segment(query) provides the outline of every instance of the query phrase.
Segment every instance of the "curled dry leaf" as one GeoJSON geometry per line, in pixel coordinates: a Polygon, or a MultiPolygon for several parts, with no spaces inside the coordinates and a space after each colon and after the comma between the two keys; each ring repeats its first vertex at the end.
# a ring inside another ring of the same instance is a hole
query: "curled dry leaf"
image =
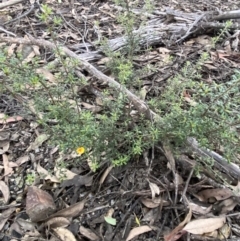
{"type": "Polygon", "coordinates": [[[104,172],[100,179],[99,185],[100,183],[100,185],[104,183],[102,182],[104,182],[106,178],[109,174],[111,171],[113,167],[113,165],[110,165],[104,172]]]}
{"type": "Polygon", "coordinates": [[[63,241],[76,241],[76,239],[72,233],[72,232],[65,228],[64,228],[58,227],[60,228],[53,229],[59,238],[63,241]]]}
{"type": "Polygon", "coordinates": [[[58,227],[67,227],[70,223],[70,222],[67,218],[61,217],[57,217],[49,219],[46,223],[47,226],[53,229],[57,228],[58,227]]]}
{"type": "Polygon", "coordinates": [[[141,199],[141,202],[148,208],[155,208],[157,207],[162,203],[163,206],[169,206],[170,204],[170,202],[163,199],[164,198],[158,197],[153,199],[145,198],[141,199]]]}
{"type": "Polygon", "coordinates": [[[65,181],[66,180],[73,179],[77,174],[72,172],[69,170],[65,168],[61,168],[60,170],[57,166],[54,168],[54,170],[56,178],[61,179],[64,174],[65,181]]]}
{"type": "Polygon", "coordinates": [[[10,146],[10,142],[8,141],[0,141],[0,155],[1,155],[7,152],[10,146]]]}
{"type": "Polygon", "coordinates": [[[138,227],[132,229],[129,233],[128,237],[127,237],[126,241],[128,241],[141,234],[151,231],[152,229],[150,226],[146,225],[138,227]]]}
{"type": "Polygon", "coordinates": [[[28,155],[24,155],[26,156],[21,157],[16,160],[16,164],[19,166],[28,161],[29,160],[29,156],[28,155]]]}
{"type": "Polygon", "coordinates": [[[99,238],[94,232],[89,229],[85,228],[84,226],[80,226],[79,231],[82,235],[89,239],[93,241],[98,240],[99,238]]]}
{"type": "Polygon", "coordinates": [[[13,207],[11,208],[10,208],[6,210],[1,213],[0,224],[0,231],[2,230],[5,224],[8,220],[10,216],[15,210],[15,208],[13,207]]]}
{"type": "Polygon", "coordinates": [[[195,220],[188,223],[183,229],[184,230],[190,233],[195,234],[202,234],[212,232],[222,227],[224,224],[226,220],[226,217],[220,217],[216,218],[212,218],[195,220]]]}
{"type": "Polygon", "coordinates": [[[9,200],[10,195],[9,188],[4,181],[0,181],[0,191],[2,192],[4,200],[4,203],[7,204],[9,200]]]}
{"type": "Polygon", "coordinates": [[[4,170],[4,176],[6,176],[12,173],[13,171],[12,166],[11,168],[10,164],[8,160],[8,156],[5,154],[2,155],[4,170]]]}
{"type": "Polygon", "coordinates": [[[65,218],[71,217],[75,217],[79,215],[83,208],[85,203],[85,200],[82,201],[77,203],[76,203],[66,208],[61,210],[54,214],[50,216],[50,218],[57,217],[67,217],[65,218]]]}
{"type": "Polygon", "coordinates": [[[239,201],[238,198],[234,197],[231,197],[229,198],[219,202],[216,202],[213,206],[213,213],[214,215],[225,214],[228,212],[233,210],[238,203],[239,205],[239,201]]]}
{"type": "Polygon", "coordinates": [[[176,166],[174,157],[169,147],[169,146],[164,145],[163,147],[164,151],[164,153],[168,161],[168,164],[167,165],[170,170],[172,170],[173,173],[176,173],[176,166]]]}
{"type": "Polygon", "coordinates": [[[46,180],[50,180],[51,182],[60,183],[59,179],[56,177],[52,175],[50,175],[48,171],[42,167],[41,167],[39,163],[38,163],[37,167],[37,171],[40,176],[44,176],[45,181],[46,180]]]}
{"type": "Polygon", "coordinates": [[[225,189],[217,188],[215,189],[206,189],[202,191],[201,191],[195,196],[200,199],[199,200],[204,202],[208,202],[210,198],[214,198],[219,201],[219,200],[223,200],[228,198],[232,196],[233,196],[233,192],[230,189],[226,188],[225,189]]]}
{"type": "Polygon", "coordinates": [[[49,135],[45,134],[41,134],[38,136],[37,137],[33,143],[31,143],[31,144],[26,151],[28,152],[32,150],[34,150],[41,146],[49,137],[49,135]]]}
{"type": "Polygon", "coordinates": [[[23,117],[19,116],[12,116],[14,117],[1,118],[0,116],[0,124],[10,123],[19,121],[23,120],[23,117]]]}
{"type": "Polygon", "coordinates": [[[227,224],[225,223],[220,229],[218,233],[218,234],[217,238],[221,240],[226,240],[226,238],[230,237],[231,233],[231,227],[227,224]]]}
{"type": "Polygon", "coordinates": [[[36,71],[36,73],[40,74],[47,80],[52,83],[55,83],[55,77],[48,69],[44,68],[38,68],[36,71]]]}
{"type": "Polygon", "coordinates": [[[191,208],[193,213],[200,214],[204,215],[210,212],[212,208],[212,205],[208,206],[209,207],[201,206],[193,202],[190,202],[189,205],[191,208]]]}
{"type": "Polygon", "coordinates": [[[17,218],[16,221],[24,231],[34,231],[35,229],[35,225],[31,222],[25,220],[21,218],[17,218]]]}
{"type": "Polygon", "coordinates": [[[174,229],[167,235],[164,236],[164,240],[167,241],[174,241],[180,238],[186,231],[183,231],[183,229],[184,225],[190,221],[192,216],[192,211],[190,206],[189,211],[187,215],[183,221],[174,229]]]}
{"type": "Polygon", "coordinates": [[[154,183],[149,182],[149,184],[151,191],[152,195],[152,199],[154,199],[157,193],[158,196],[160,194],[160,190],[158,186],[154,183]]]}

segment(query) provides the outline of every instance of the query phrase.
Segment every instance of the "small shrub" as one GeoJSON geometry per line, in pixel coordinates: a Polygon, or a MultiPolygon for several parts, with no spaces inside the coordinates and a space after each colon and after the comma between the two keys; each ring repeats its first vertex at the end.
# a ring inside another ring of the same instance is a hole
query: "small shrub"
{"type": "MultiPolygon", "coordinates": [[[[209,57],[205,52],[194,65],[188,61],[177,76],[168,80],[168,84],[162,94],[156,97],[148,98],[148,104],[161,118],[154,120],[146,120],[140,113],[136,113],[135,108],[123,92],[110,87],[103,91],[100,100],[102,110],[96,113],[90,110],[83,109],[81,104],[85,99],[78,90],[86,87],[87,81],[83,78],[78,78],[75,74],[75,70],[78,65],[77,61],[66,57],[58,48],[55,52],[59,65],[51,70],[55,77],[55,82],[51,83],[42,75],[34,71],[41,67],[37,58],[30,63],[24,63],[22,55],[8,57],[6,52],[2,52],[0,56],[0,67],[5,75],[0,86],[13,94],[22,94],[32,100],[34,109],[40,123],[51,136],[52,143],[59,146],[61,150],[68,152],[73,150],[80,151],[79,146],[85,149],[79,159],[88,158],[92,170],[96,170],[103,163],[108,161],[116,166],[125,165],[129,160],[140,156],[145,150],[162,141],[174,143],[178,146],[184,146],[187,137],[195,137],[202,146],[217,148],[224,146],[225,155],[230,159],[239,153],[239,138],[236,131],[239,127],[240,119],[239,108],[240,104],[239,91],[240,72],[236,72],[232,79],[223,83],[208,83],[201,81],[202,66],[209,57]]],[[[139,43],[137,38],[133,33],[137,18],[131,11],[127,1],[120,1],[121,6],[125,7],[127,11],[118,18],[122,25],[128,38],[128,45],[117,53],[112,52],[104,45],[105,52],[110,60],[107,64],[113,75],[121,84],[123,89],[130,88],[136,94],[141,94],[141,76],[150,69],[154,71],[153,66],[148,66],[140,70],[135,69],[133,59],[139,49],[139,43]]],[[[53,13],[48,6],[44,4],[44,12],[39,16],[41,20],[49,24],[52,31],[56,25],[62,24],[60,20],[52,17],[53,13]]],[[[150,0],[146,6],[150,10],[150,0]]],[[[30,107],[28,102],[26,107],[30,107]]]]}

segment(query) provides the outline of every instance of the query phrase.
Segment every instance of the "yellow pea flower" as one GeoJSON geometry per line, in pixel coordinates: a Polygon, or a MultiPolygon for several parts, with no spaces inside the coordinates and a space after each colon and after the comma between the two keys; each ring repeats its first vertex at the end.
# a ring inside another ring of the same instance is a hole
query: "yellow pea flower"
{"type": "Polygon", "coordinates": [[[79,146],[76,150],[77,154],[81,155],[85,152],[85,148],[80,146],[80,148],[79,146]]]}

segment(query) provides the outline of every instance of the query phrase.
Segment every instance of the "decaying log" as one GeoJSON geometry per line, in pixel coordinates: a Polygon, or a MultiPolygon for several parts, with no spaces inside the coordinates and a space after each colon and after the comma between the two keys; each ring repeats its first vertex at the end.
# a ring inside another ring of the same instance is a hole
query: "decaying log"
{"type": "MultiPolygon", "coordinates": [[[[186,13],[170,9],[167,9],[166,12],[155,11],[151,16],[151,19],[145,24],[133,32],[134,36],[138,39],[141,47],[160,45],[170,46],[185,40],[185,39],[194,34],[201,34],[211,29],[219,30],[225,27],[225,23],[217,22],[217,20],[221,20],[234,19],[239,18],[240,10],[223,13],[209,12],[204,13],[200,12],[194,13],[186,13]]],[[[108,40],[107,47],[112,51],[117,51],[123,49],[127,45],[128,41],[127,36],[121,36],[113,39],[108,40]]],[[[97,51],[93,52],[88,52],[78,55],[82,58],[88,61],[100,59],[102,56],[103,47],[99,46],[97,51]]],[[[228,28],[233,31],[240,28],[240,23],[236,22],[232,22],[234,23],[228,28]]],[[[81,44],[71,46],[71,49],[75,49],[80,47],[84,48],[85,47],[81,44]]],[[[135,13],[138,11],[134,11],[135,13]]]]}

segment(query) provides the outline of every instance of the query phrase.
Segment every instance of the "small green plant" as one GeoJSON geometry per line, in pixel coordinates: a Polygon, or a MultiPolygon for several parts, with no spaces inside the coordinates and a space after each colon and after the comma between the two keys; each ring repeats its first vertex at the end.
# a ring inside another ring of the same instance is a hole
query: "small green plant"
{"type": "Polygon", "coordinates": [[[35,180],[35,175],[34,171],[30,172],[29,172],[26,177],[26,181],[25,179],[26,184],[30,186],[34,184],[35,180]]]}
{"type": "Polygon", "coordinates": [[[217,36],[212,38],[212,44],[214,47],[216,43],[219,42],[224,35],[229,29],[232,25],[233,24],[231,20],[227,20],[229,21],[226,21],[225,27],[223,28],[217,36]]]}

